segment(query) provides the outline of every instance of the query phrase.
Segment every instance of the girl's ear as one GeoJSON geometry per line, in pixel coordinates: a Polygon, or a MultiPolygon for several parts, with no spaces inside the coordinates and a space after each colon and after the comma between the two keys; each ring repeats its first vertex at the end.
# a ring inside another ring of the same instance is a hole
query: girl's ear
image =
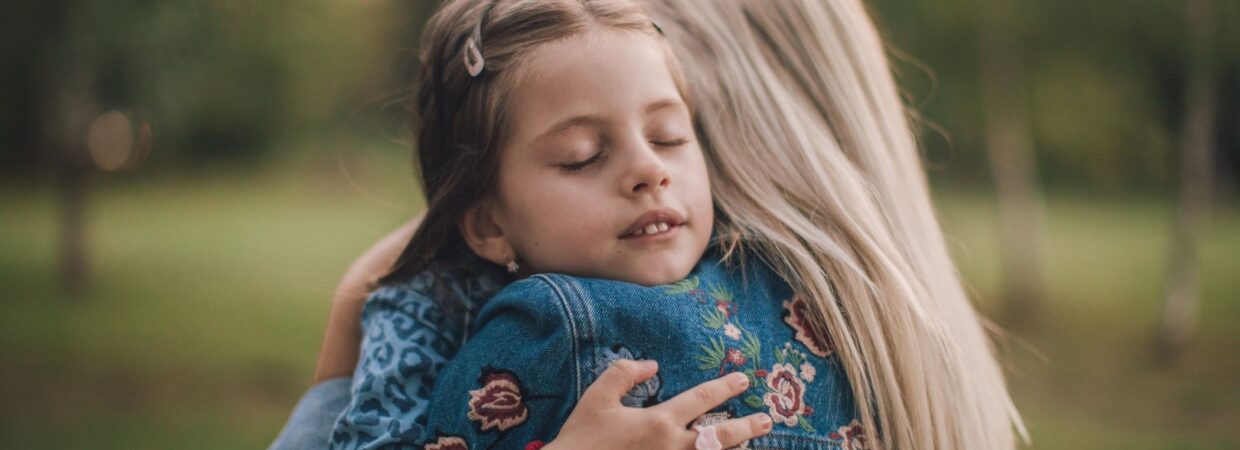
{"type": "Polygon", "coordinates": [[[498,265],[505,265],[516,257],[515,252],[499,224],[496,222],[490,202],[483,200],[476,205],[466,210],[459,225],[463,238],[472,250],[481,257],[498,265]]]}

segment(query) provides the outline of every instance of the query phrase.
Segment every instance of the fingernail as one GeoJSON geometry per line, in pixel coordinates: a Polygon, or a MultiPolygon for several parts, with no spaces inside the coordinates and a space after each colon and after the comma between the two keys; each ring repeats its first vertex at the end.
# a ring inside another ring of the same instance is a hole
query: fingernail
{"type": "Polygon", "coordinates": [[[738,390],[743,390],[748,388],[749,384],[749,379],[747,375],[741,372],[734,372],[729,375],[732,386],[738,390]]]}
{"type": "Polygon", "coordinates": [[[760,428],[764,431],[769,431],[772,426],[772,420],[769,415],[765,414],[761,414],[758,418],[760,428]]]}

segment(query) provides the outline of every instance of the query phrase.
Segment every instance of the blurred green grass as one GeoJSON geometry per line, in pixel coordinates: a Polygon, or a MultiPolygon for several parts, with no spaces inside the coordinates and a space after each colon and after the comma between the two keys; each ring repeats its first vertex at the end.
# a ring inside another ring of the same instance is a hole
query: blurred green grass
{"type": "MultiPolygon", "coordinates": [[[[88,212],[92,287],[82,299],[68,299],[56,284],[57,198],[52,186],[0,184],[0,292],[4,292],[4,327],[0,334],[0,448],[263,448],[275,436],[298,396],[309,384],[331,295],[340,276],[354,256],[417,210],[415,184],[400,152],[369,152],[375,156],[313,156],[268,165],[269,169],[153,174],[136,177],[105,175],[93,179],[88,212]]],[[[1028,420],[1036,448],[1153,448],[1204,449],[1240,447],[1240,353],[1240,329],[1232,324],[1240,313],[1240,209],[1233,204],[1216,210],[1201,255],[1202,324],[1199,337],[1177,362],[1158,362],[1151,357],[1150,344],[1162,297],[1171,207],[1168,197],[1101,198],[1058,192],[1047,197],[1045,237],[1046,299],[1040,312],[998,342],[1017,401],[1028,420]]],[[[954,253],[983,310],[997,314],[998,258],[993,198],[965,189],[946,189],[937,198],[954,253]]]]}

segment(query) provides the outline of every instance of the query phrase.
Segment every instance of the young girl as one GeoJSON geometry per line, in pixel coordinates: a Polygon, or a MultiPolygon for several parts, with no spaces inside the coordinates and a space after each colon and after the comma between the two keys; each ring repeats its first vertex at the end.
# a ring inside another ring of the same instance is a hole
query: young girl
{"type": "MultiPolygon", "coordinates": [[[[731,379],[753,386],[744,403],[731,402],[729,418],[752,413],[770,429],[769,411],[778,422],[766,445],[781,448],[815,448],[861,441],[848,384],[820,334],[801,321],[801,304],[769,270],[732,273],[720,266],[717,255],[702,261],[715,221],[707,169],[695,135],[682,77],[657,27],[632,3],[623,0],[549,1],[526,2],[462,1],[450,3],[430,21],[422,106],[419,156],[429,198],[427,218],[405,255],[451,257],[444,249],[455,243],[523,278],[530,274],[565,273],[576,277],[533,277],[511,284],[481,311],[475,335],[439,379],[425,438],[434,449],[453,443],[479,448],[512,448],[555,435],[588,385],[617,359],[642,355],[662,362],[662,375],[632,392],[628,407],[663,405],[669,411],[685,410],[672,395],[729,372],[740,372],[731,379]],[[641,289],[681,281],[693,270],[694,277],[673,287],[641,289]],[[467,403],[454,402],[468,391],[475,399],[467,403]]],[[[364,404],[344,415],[357,423],[376,418],[390,420],[385,432],[358,434],[341,448],[413,444],[418,415],[380,414],[364,404]]],[[[368,337],[375,346],[400,346],[403,336],[368,337]]],[[[705,442],[719,444],[712,424],[706,424],[705,442]]],[[[379,387],[363,383],[357,387],[362,397],[379,387]]],[[[383,373],[358,372],[362,379],[383,373]]]]}
{"type": "MultiPolygon", "coordinates": [[[[690,0],[663,0],[649,4],[686,64],[700,70],[686,71],[699,101],[697,118],[717,203],[736,229],[747,231],[744,241],[721,235],[726,255],[744,247],[768,261],[807,301],[811,318],[822,320],[853,388],[866,432],[892,447],[937,448],[1011,448],[1013,423],[1019,424],[975,313],[962,293],[933,216],[917,154],[878,40],[862,6],[856,1],[719,1],[705,7],[690,0]]],[[[408,312],[412,330],[430,324],[447,327],[428,307],[408,312]]],[[[398,289],[378,293],[366,307],[371,320],[383,311],[380,300],[398,289]]],[[[419,365],[406,365],[409,373],[425,375],[433,383],[434,373],[419,365]]],[[[476,270],[462,278],[475,287],[486,287],[476,270]]],[[[362,366],[375,361],[371,351],[364,351],[362,366]]],[[[487,290],[452,289],[464,296],[487,290]]],[[[422,295],[447,295],[422,289],[422,295]]]]}

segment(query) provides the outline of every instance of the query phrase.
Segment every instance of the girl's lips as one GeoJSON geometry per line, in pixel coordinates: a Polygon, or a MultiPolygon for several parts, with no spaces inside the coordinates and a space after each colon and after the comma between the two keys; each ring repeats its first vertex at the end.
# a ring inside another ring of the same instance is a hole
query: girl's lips
{"type": "Polygon", "coordinates": [[[664,224],[668,227],[682,225],[684,222],[683,216],[679,213],[672,209],[666,208],[661,209],[650,210],[640,216],[625,230],[621,233],[620,238],[625,238],[632,237],[640,232],[643,234],[656,234],[659,230],[649,228],[652,226],[661,226],[660,223],[664,224]]]}
{"type": "Polygon", "coordinates": [[[683,227],[684,223],[673,225],[669,223],[666,230],[658,231],[653,234],[644,234],[640,235],[630,234],[619,238],[622,240],[638,242],[659,242],[671,239],[678,235],[679,230],[683,227]]]}

